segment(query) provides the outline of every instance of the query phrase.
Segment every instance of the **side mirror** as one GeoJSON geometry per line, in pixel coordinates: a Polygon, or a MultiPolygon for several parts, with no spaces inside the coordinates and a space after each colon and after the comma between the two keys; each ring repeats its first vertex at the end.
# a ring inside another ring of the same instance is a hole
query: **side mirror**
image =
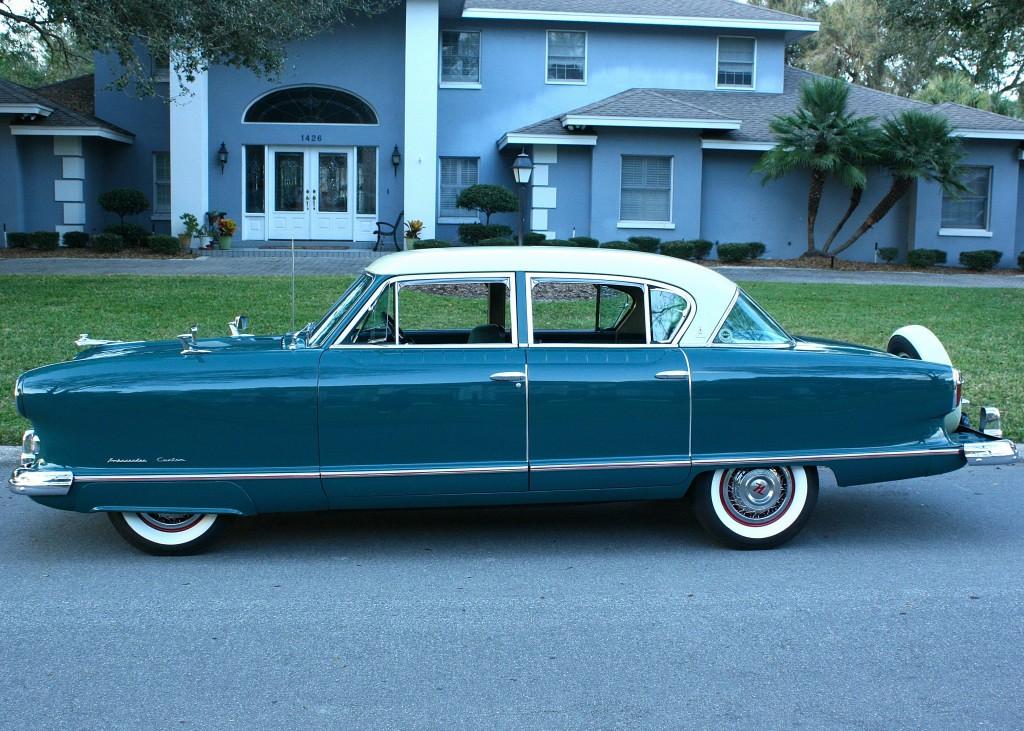
{"type": "Polygon", "coordinates": [[[229,330],[232,337],[238,337],[244,334],[249,329],[249,318],[245,315],[238,315],[234,320],[228,323],[229,330]]]}

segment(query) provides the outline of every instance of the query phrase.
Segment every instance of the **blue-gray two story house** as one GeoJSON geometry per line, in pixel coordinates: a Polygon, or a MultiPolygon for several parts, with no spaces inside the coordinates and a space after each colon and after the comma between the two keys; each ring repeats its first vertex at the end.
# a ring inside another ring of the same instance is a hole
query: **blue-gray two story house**
{"type": "MultiPolygon", "coordinates": [[[[110,89],[118,70],[101,57],[92,79],[38,90],[0,82],[0,166],[7,172],[0,213],[7,230],[98,230],[112,221],[95,204],[99,191],[119,185],[144,189],[154,202],[148,225],[178,233],[180,214],[222,210],[238,221],[244,246],[276,241],[371,242],[377,220],[422,219],[426,238],[456,239],[458,225],[478,219],[455,204],[460,191],[476,182],[512,185],[511,164],[525,150],[536,165],[529,195],[528,226],[558,239],[585,234],[605,241],[637,235],[725,241],[764,241],[771,257],[796,256],[806,241],[806,175],[795,174],[766,185],[750,168],[774,142],[768,124],[773,116],[795,109],[807,72],[785,66],[785,46],[819,29],[812,20],[727,0],[407,0],[389,12],[356,21],[290,47],[285,71],[275,80],[216,65],[184,89],[173,72],[154,67],[158,90],[173,103],[110,89]]],[[[881,117],[914,107],[948,116],[965,146],[967,194],[953,198],[924,181],[846,255],[869,260],[876,245],[946,249],[952,262],[963,249],[1001,249],[1007,266],[1024,247],[1024,122],[955,104],[929,105],[861,87],[851,88],[853,110],[881,117]]],[[[847,205],[849,191],[829,183],[818,222],[827,233],[847,205]]],[[[861,213],[847,224],[850,232],[889,187],[889,178],[881,171],[872,175],[861,213]]]]}

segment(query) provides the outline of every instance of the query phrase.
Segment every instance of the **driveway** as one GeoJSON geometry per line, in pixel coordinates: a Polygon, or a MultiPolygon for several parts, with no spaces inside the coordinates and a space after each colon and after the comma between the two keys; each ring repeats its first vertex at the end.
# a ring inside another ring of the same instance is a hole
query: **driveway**
{"type": "Polygon", "coordinates": [[[9,729],[208,728],[394,729],[1015,728],[1021,727],[1024,530],[1005,512],[1018,502],[1024,468],[1018,465],[873,486],[837,488],[826,479],[815,517],[797,541],[772,552],[738,552],[717,547],[675,503],[265,516],[237,521],[214,553],[188,559],[159,559],[135,552],[116,535],[105,517],[54,512],[5,491],[0,498],[0,648],[5,678],[0,727],[9,729]]]}
{"type": "MultiPolygon", "coordinates": [[[[46,258],[0,259],[0,274],[52,274],[174,276],[216,275],[221,276],[290,276],[292,259],[284,253],[254,252],[253,255],[200,257],[196,259],[76,259],[46,258]]],[[[716,269],[733,280],[808,283],[831,283],[989,288],[1024,288],[1024,274],[993,274],[845,271],[776,267],[756,267],[724,266],[716,269]]],[[[296,273],[301,276],[314,275],[328,276],[358,273],[379,255],[369,251],[357,250],[298,256],[295,261],[296,273]]]]}

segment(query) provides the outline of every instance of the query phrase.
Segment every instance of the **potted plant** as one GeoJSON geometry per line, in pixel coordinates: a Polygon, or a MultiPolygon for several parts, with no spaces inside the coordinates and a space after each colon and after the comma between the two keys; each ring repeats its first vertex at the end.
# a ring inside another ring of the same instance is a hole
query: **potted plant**
{"type": "Polygon", "coordinates": [[[424,224],[422,220],[414,219],[413,220],[407,221],[405,225],[406,231],[404,236],[405,240],[405,249],[408,250],[412,248],[415,241],[420,239],[420,236],[424,228],[424,224]]]}
{"type": "Polygon", "coordinates": [[[219,248],[222,250],[227,250],[231,248],[232,238],[237,229],[237,224],[231,219],[226,217],[222,217],[218,219],[217,229],[219,236],[219,248]]]}
{"type": "Polygon", "coordinates": [[[186,252],[192,248],[193,240],[199,233],[201,229],[198,219],[194,214],[188,213],[184,213],[180,218],[185,230],[178,237],[179,243],[183,252],[186,252]]]}
{"type": "Polygon", "coordinates": [[[206,227],[200,227],[196,235],[198,240],[200,249],[206,249],[211,246],[210,241],[211,239],[209,231],[206,227]]]}

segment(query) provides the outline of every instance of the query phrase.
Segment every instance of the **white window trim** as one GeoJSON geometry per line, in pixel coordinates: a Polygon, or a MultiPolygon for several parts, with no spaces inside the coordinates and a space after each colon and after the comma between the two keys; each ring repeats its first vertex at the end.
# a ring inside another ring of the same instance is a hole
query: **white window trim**
{"type": "Polygon", "coordinates": [[[475,156],[467,155],[439,155],[437,163],[437,222],[440,224],[456,224],[479,223],[480,219],[479,215],[454,216],[441,216],[442,161],[446,159],[472,159],[477,161],[477,184],[479,184],[480,174],[480,158],[475,156]]]}
{"type": "Polygon", "coordinates": [[[672,230],[676,228],[674,217],[674,186],[675,182],[674,167],[675,157],[669,155],[629,153],[620,155],[619,198],[618,205],[620,218],[617,224],[617,229],[653,229],[672,230]],[[638,221],[621,219],[622,211],[622,188],[623,161],[625,157],[668,157],[670,165],[669,210],[669,219],[665,221],[638,221]]]}
{"type": "Polygon", "coordinates": [[[715,88],[721,90],[755,91],[757,87],[757,74],[758,42],[756,37],[750,36],[728,35],[719,35],[716,39],[716,52],[714,70],[715,88]],[[754,44],[753,49],[752,80],[750,86],[740,85],[720,84],[718,81],[719,70],[720,42],[722,38],[732,38],[748,40],[752,40],[754,44]]]}
{"type": "MultiPolygon", "coordinates": [[[[988,189],[986,195],[986,222],[984,227],[975,229],[971,228],[943,228],[940,223],[939,235],[953,237],[973,237],[990,238],[994,235],[991,230],[992,224],[992,197],[994,178],[994,167],[990,165],[975,165],[966,167],[984,168],[988,170],[988,189]]],[[[942,217],[942,204],[944,196],[941,192],[940,195],[940,222],[942,217]]]]}
{"type": "Polygon", "coordinates": [[[483,34],[482,30],[476,29],[465,29],[443,28],[439,31],[438,40],[438,72],[439,88],[452,89],[475,90],[482,89],[483,67],[483,34]],[[443,36],[444,32],[476,33],[479,37],[478,50],[479,54],[478,58],[479,82],[465,82],[445,81],[443,78],[443,36]]]}
{"type": "Polygon", "coordinates": [[[162,183],[167,185],[170,190],[172,181],[172,177],[168,177],[164,182],[157,179],[157,154],[166,154],[168,158],[168,165],[170,168],[170,155],[169,151],[156,150],[151,154],[152,166],[152,179],[153,207],[154,211],[151,217],[152,220],[170,220],[171,211],[170,208],[166,211],[155,211],[158,198],[157,193],[158,185],[162,183]]]}
{"type": "Polygon", "coordinates": [[[551,85],[574,85],[578,86],[587,85],[589,73],[589,32],[576,29],[570,29],[553,28],[545,30],[545,54],[544,69],[545,83],[551,85]],[[575,33],[582,33],[584,36],[584,49],[583,80],[553,80],[548,77],[549,67],[549,58],[550,36],[552,32],[575,33]]]}

